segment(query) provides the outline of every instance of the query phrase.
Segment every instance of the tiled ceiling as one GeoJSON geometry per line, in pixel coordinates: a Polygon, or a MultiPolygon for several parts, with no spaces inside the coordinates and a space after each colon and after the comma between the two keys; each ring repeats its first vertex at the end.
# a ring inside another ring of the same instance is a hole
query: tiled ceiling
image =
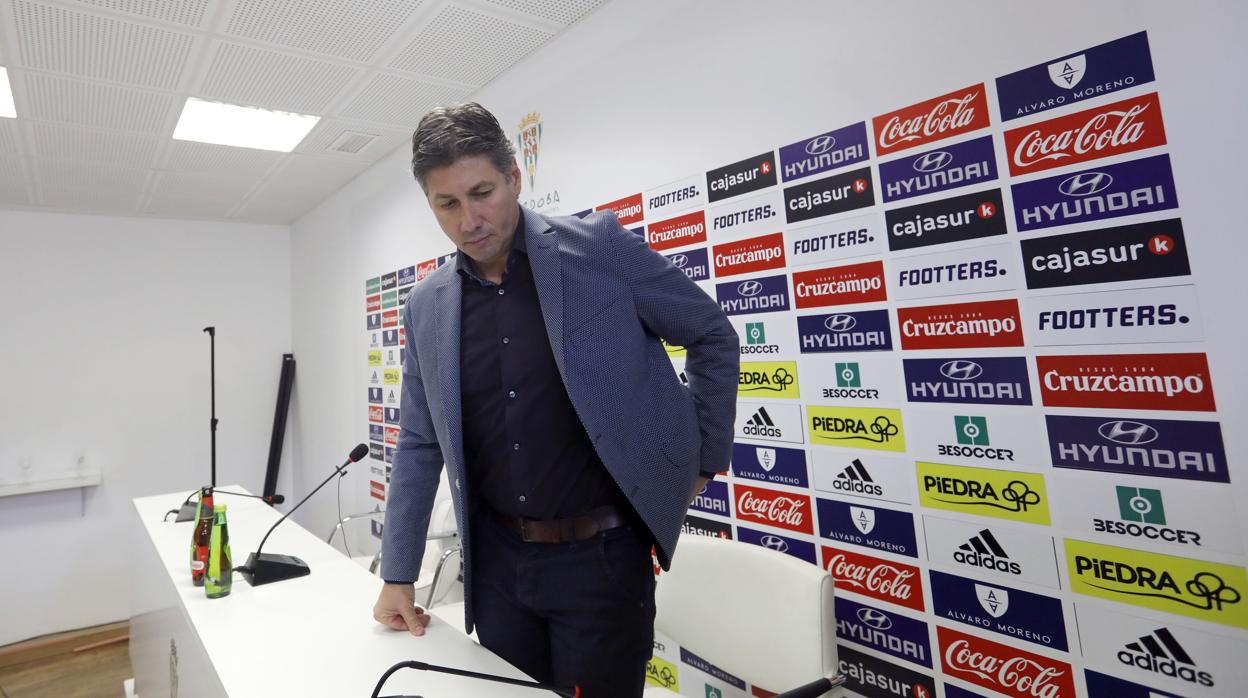
{"type": "Polygon", "coordinates": [[[0,118],[0,207],[289,224],[408,139],[419,117],[433,106],[463,99],[607,0],[114,0],[0,0],[0,66],[7,67],[19,118],[0,118]],[[187,97],[317,115],[322,119],[291,154],[172,140],[172,133],[187,97]]]}

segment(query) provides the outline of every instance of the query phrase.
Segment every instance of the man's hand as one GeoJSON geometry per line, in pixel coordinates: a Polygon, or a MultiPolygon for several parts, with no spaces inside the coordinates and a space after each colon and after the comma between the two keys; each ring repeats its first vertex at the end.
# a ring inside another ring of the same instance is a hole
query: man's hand
{"type": "Polygon", "coordinates": [[[415,605],[415,590],[413,584],[395,584],[385,583],[373,610],[374,620],[392,629],[399,630],[408,630],[412,635],[419,636],[425,634],[425,628],[430,622],[430,616],[422,609],[415,605]]]}
{"type": "Polygon", "coordinates": [[[695,480],[693,489],[689,497],[689,506],[691,506],[693,502],[709,481],[710,479],[700,474],[695,480]]]}

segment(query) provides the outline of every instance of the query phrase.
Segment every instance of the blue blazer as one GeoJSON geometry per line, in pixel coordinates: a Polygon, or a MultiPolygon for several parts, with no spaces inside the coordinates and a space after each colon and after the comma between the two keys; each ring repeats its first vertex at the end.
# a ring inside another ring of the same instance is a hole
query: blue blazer
{"type": "MultiPolygon", "coordinates": [[[[548,218],[521,207],[527,252],[549,341],[572,404],[604,465],[654,536],[660,565],[669,568],[697,474],[725,470],[730,462],[739,366],[738,336],[717,303],[639,236],[624,229],[610,211],[580,219],[573,217],[548,218]],[[659,340],[687,348],[686,387],[680,382],[659,340]]],[[[460,380],[461,279],[450,262],[440,267],[411,291],[404,310],[406,341],[401,404],[401,431],[393,460],[383,536],[382,577],[393,580],[417,579],[442,466],[447,468],[465,563],[466,620],[469,631],[473,628],[471,543],[472,487],[464,459],[460,380]]]]}

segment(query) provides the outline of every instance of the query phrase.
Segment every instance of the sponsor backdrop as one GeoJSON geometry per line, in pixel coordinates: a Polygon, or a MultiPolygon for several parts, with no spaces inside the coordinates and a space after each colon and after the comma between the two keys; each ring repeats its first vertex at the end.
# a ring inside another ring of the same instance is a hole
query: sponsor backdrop
{"type": "MultiPolygon", "coordinates": [[[[1209,231],[1185,225],[1184,182],[1174,175],[1171,142],[1200,136],[1168,129],[1166,88],[1156,75],[1172,57],[1153,51],[1147,30],[1105,33],[1095,44],[1074,45],[1056,34],[1000,75],[964,70],[943,77],[943,89],[897,92],[894,106],[759,152],[733,152],[732,143],[712,144],[724,157],[672,181],[638,181],[609,200],[565,200],[540,177],[548,131],[538,110],[509,123],[526,180],[525,204],[547,212],[579,215],[608,210],[691,277],[729,315],[740,336],[741,368],[733,463],[695,500],[686,532],[758,544],[826,568],[837,580],[837,634],[852,693],[863,696],[1012,696],[1031,698],[1243,695],[1248,640],[1248,580],[1230,486],[1233,478],[1218,401],[1234,388],[1209,370],[1201,283],[1188,254],[1210,243],[1209,231]]],[[[358,407],[371,444],[368,496],[383,503],[398,431],[403,301],[414,287],[451,254],[388,269],[364,281],[360,326],[367,336],[367,402],[358,407]]],[[[691,696],[769,695],[720,668],[660,636],[649,682],[691,696]]],[[[683,370],[685,349],[668,347],[676,372],[683,370]]]]}

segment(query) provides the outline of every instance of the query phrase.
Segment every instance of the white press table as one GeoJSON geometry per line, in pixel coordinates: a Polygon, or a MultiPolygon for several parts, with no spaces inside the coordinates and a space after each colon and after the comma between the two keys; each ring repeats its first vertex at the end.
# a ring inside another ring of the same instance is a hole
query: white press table
{"type": "MultiPolygon", "coordinates": [[[[234,698],[305,697],[368,698],[382,673],[398,661],[413,660],[527,680],[526,676],[435,615],[423,638],[384,628],[372,619],[372,608],[383,582],[289,519],[277,528],[265,545],[265,552],[293,555],[305,560],[312,572],[307,576],[252,588],[236,572],[231,595],[220,599],[206,599],[203,588],[191,584],[188,555],[194,522],[161,522],[165,512],[179,506],[188,492],[133,499],[139,527],[132,535],[135,556],[130,647],[138,698],[234,698]]],[[[418,695],[424,698],[540,698],[554,693],[405,668],[389,679],[381,695],[418,695]]],[[[220,495],[216,501],[226,503],[234,564],[242,564],[280,514],[258,500],[220,495]]],[[[223,490],[245,492],[240,486],[222,486],[223,490]]]]}

